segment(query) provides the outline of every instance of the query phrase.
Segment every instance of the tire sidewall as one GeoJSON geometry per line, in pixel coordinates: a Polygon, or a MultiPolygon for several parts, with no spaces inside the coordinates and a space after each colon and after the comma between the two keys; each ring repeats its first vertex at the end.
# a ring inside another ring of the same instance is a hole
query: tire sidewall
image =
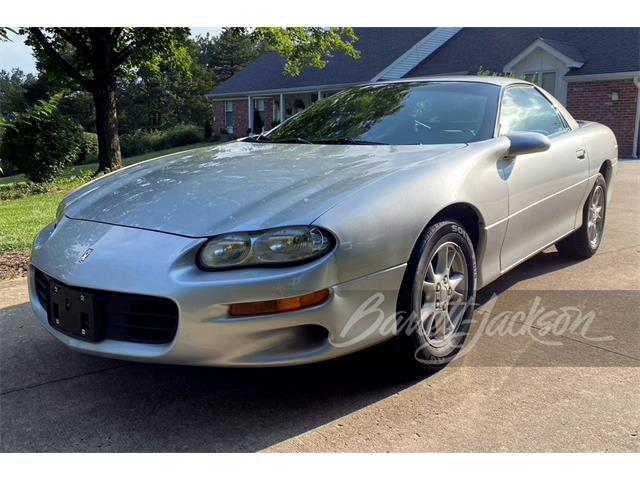
{"type": "Polygon", "coordinates": [[[463,226],[455,220],[444,220],[431,225],[422,236],[415,248],[403,284],[399,305],[399,313],[403,314],[403,321],[398,332],[403,348],[413,348],[414,360],[423,364],[427,367],[436,368],[446,365],[461,349],[469,329],[475,305],[475,297],[477,282],[477,270],[473,245],[463,226]],[[447,242],[453,242],[461,249],[466,263],[468,280],[468,288],[467,299],[463,311],[463,317],[450,343],[442,347],[436,348],[428,342],[422,328],[418,327],[416,323],[420,317],[419,313],[422,305],[422,285],[426,275],[428,264],[437,248],[447,242]]]}
{"type": "Polygon", "coordinates": [[[604,236],[606,223],[606,219],[608,207],[607,196],[607,184],[601,173],[596,178],[594,185],[591,190],[583,208],[583,229],[587,246],[593,255],[598,249],[602,243],[604,236]],[[589,241],[588,226],[587,228],[588,223],[589,209],[591,201],[596,189],[600,185],[603,190],[603,215],[602,213],[603,228],[598,242],[594,248],[589,241]]]}

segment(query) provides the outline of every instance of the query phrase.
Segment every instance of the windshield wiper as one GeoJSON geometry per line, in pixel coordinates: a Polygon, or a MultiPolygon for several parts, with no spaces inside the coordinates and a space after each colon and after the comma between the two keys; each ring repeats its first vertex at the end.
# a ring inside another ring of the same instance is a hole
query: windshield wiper
{"type": "Polygon", "coordinates": [[[350,137],[342,137],[334,139],[324,139],[314,140],[313,144],[314,143],[325,144],[350,145],[389,145],[388,143],[371,141],[362,140],[354,139],[350,137]]]}
{"type": "Polygon", "coordinates": [[[270,139],[266,137],[259,136],[257,137],[249,137],[244,140],[249,142],[268,143],[286,143],[309,144],[315,143],[309,140],[300,137],[294,137],[278,139],[270,139]]]}

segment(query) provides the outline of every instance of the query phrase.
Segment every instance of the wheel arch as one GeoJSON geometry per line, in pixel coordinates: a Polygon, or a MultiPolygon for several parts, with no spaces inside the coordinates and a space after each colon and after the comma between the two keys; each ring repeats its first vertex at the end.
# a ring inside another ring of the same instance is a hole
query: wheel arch
{"type": "Polygon", "coordinates": [[[420,239],[425,233],[428,228],[435,223],[447,219],[455,220],[461,223],[467,232],[472,242],[478,268],[481,264],[481,259],[485,244],[484,221],[482,216],[478,209],[470,203],[464,202],[457,202],[449,205],[442,208],[428,220],[418,236],[415,240],[411,253],[412,257],[416,249],[416,247],[420,239]]]}
{"type": "Polygon", "coordinates": [[[612,176],[612,172],[613,166],[611,161],[607,159],[608,160],[604,160],[600,166],[599,171],[603,176],[608,189],[609,185],[610,187],[610,183],[612,176]]]}

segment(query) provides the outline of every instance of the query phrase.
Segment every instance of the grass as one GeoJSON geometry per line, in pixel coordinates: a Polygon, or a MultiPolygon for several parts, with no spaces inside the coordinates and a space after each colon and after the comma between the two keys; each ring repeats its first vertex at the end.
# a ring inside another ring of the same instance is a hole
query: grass
{"type": "MultiPolygon", "coordinates": [[[[71,167],[64,175],[54,181],[48,193],[28,196],[12,200],[0,201],[0,253],[13,250],[22,251],[30,249],[34,238],[39,231],[54,220],[57,207],[59,203],[68,192],[76,188],[89,179],[89,173],[97,170],[97,163],[71,167]]],[[[124,165],[129,165],[153,158],[199,147],[210,145],[212,143],[201,143],[168,149],[131,157],[124,160],[124,165]]],[[[0,179],[1,183],[15,183],[24,181],[24,177],[19,175],[0,179]]]]}
{"type": "Polygon", "coordinates": [[[37,233],[45,226],[54,220],[57,207],[66,193],[37,195],[0,203],[0,252],[14,250],[25,250],[29,249],[37,233]]]}

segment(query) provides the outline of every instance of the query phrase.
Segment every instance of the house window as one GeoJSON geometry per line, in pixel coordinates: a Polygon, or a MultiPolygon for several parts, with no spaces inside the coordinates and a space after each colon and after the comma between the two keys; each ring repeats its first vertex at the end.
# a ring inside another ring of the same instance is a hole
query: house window
{"type": "Polygon", "coordinates": [[[225,113],[225,126],[228,134],[233,134],[233,123],[234,119],[233,114],[233,101],[224,101],[225,113]]]}
{"type": "Polygon", "coordinates": [[[524,74],[524,79],[541,87],[552,95],[555,95],[556,77],[557,75],[555,71],[550,72],[529,72],[524,74]]]}
{"type": "Polygon", "coordinates": [[[255,99],[253,100],[254,104],[254,111],[263,112],[265,111],[265,100],[263,99],[255,99]]]}

